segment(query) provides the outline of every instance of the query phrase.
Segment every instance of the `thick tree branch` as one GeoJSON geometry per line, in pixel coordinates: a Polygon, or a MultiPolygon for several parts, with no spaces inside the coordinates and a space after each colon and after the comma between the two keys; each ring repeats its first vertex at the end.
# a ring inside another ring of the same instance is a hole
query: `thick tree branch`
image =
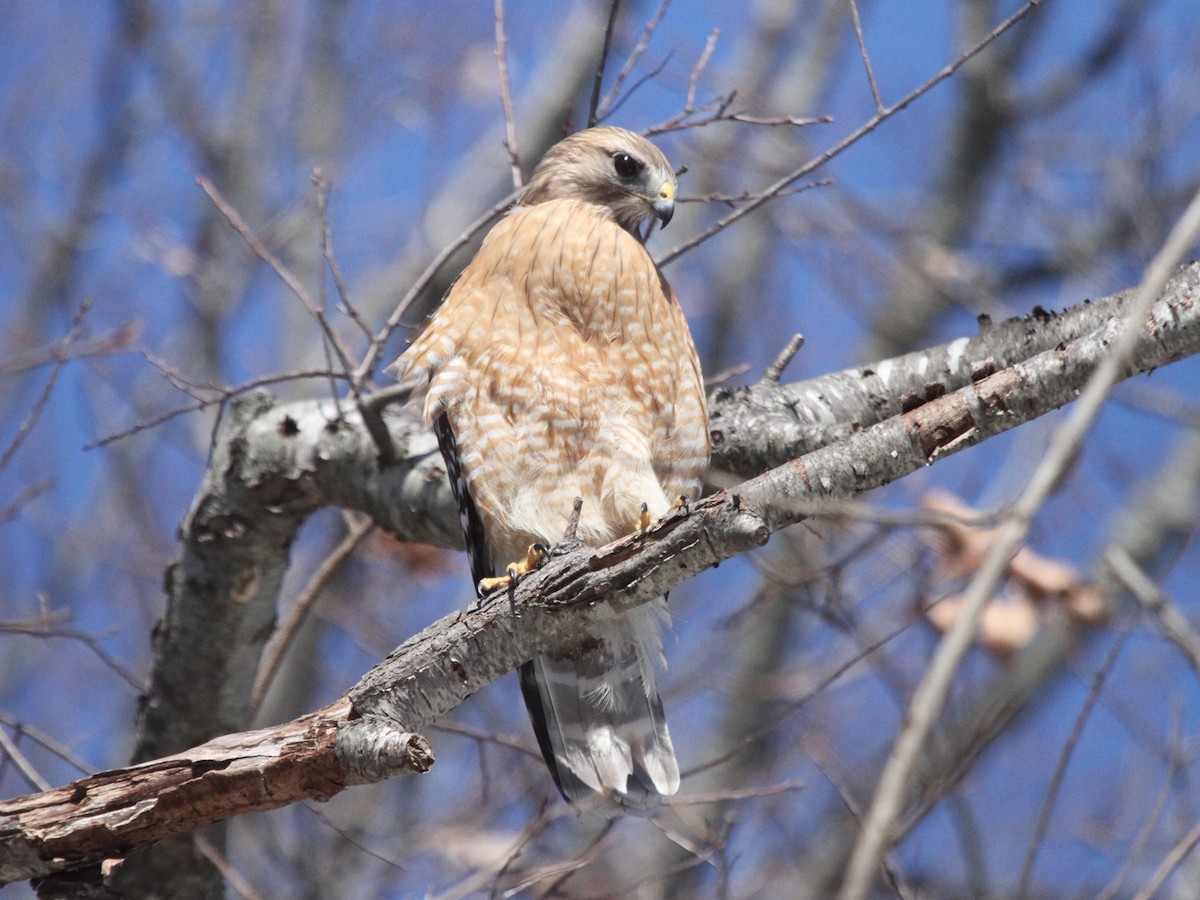
{"type": "MultiPolygon", "coordinates": [[[[651,528],[598,550],[582,549],[555,559],[520,585],[511,600],[495,595],[470,612],[449,616],[409,640],[332,706],[278,728],[222,738],[166,760],[92,777],[63,789],[0,803],[0,870],[8,880],[74,867],[242,812],[282,805],[312,794],[329,795],[347,784],[419,769],[432,755],[411,733],[439,719],[470,695],[538,652],[567,648],[605,602],[624,607],[644,603],[710,566],[764,543],[770,534],[819,510],[824,500],[847,497],[891,481],[1071,401],[1106,353],[1121,323],[1114,316],[1097,328],[767,472],[729,491],[718,492],[651,528]],[[348,757],[343,731],[398,753],[404,767],[355,750],[348,757]],[[78,811],[87,798],[97,798],[100,819],[62,822],[46,810],[78,811]],[[187,816],[168,813],[184,797],[187,816]]],[[[261,503],[285,483],[304,488],[290,505],[268,507],[268,519],[293,520],[313,504],[334,502],[373,512],[385,526],[404,533],[414,515],[399,516],[406,498],[432,513],[442,486],[433,480],[432,450],[384,473],[374,466],[369,442],[353,419],[292,418],[297,406],[276,409],[263,402],[233,414],[221,433],[230,445],[215,452],[210,491],[239,475],[245,486],[222,495],[261,503]]],[[[199,498],[186,535],[201,546],[228,544],[223,573],[242,592],[222,605],[265,602],[255,573],[286,562],[287,544],[254,533],[254,517],[220,506],[210,493],[199,498]]],[[[1172,281],[1148,318],[1124,378],[1200,351],[1200,266],[1191,265],[1172,281]]],[[[404,417],[392,417],[397,446],[412,447],[417,433],[404,417]]]]}
{"type": "MultiPolygon", "coordinates": [[[[409,410],[384,417],[397,461],[381,466],[376,446],[356,411],[329,401],[310,401],[278,406],[265,394],[253,394],[231,404],[217,434],[208,474],[181,532],[182,555],[168,572],[169,609],[156,634],[155,667],[143,709],[136,760],[164,756],[247,726],[247,699],[263,644],[274,621],[276,599],[292,539],[307,516],[326,504],[361,511],[401,538],[448,547],[461,547],[459,526],[434,440],[409,410]]],[[[712,405],[713,467],[745,478],[825,445],[838,467],[817,470],[833,496],[850,496],[926,464],[945,448],[946,435],[971,444],[990,434],[975,421],[975,406],[991,402],[1005,407],[1003,427],[1019,424],[1069,401],[1105,346],[1107,324],[1116,321],[1128,298],[1121,294],[1055,315],[1038,311],[1027,318],[984,327],[979,335],[875,365],[785,387],[766,380],[753,387],[715,392],[712,405]],[[900,446],[861,446],[857,431],[890,418],[893,437],[900,446]],[[906,409],[927,425],[918,448],[907,447],[899,413],[906,409]],[[884,480],[860,480],[853,475],[875,464],[888,470],[884,480]]],[[[1160,300],[1137,364],[1145,371],[1189,353],[1200,265],[1183,268],[1160,300]]]]}
{"type": "Polygon", "coordinates": [[[352,784],[378,780],[407,772],[426,772],[434,760],[428,742],[420,735],[397,732],[390,724],[376,720],[348,721],[351,706],[345,700],[275,728],[220,737],[185,753],[92,776],[57,789],[0,803],[0,883],[35,877],[119,857],[173,834],[188,832],[252,809],[267,810],[309,798],[326,799],[352,784]]]}

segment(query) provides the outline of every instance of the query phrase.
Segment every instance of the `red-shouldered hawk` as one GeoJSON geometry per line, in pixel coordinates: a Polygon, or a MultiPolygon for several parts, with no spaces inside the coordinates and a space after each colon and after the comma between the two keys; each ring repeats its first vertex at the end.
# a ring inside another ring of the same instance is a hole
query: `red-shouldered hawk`
{"type": "MultiPolygon", "coordinates": [[[[588,546],[601,546],[665,515],[677,499],[697,496],[709,453],[706,403],[700,366],[687,323],[672,290],[643,246],[642,227],[654,216],[665,225],[672,216],[677,181],[665,156],[650,142],[621,128],[598,127],[575,134],[551,148],[536,169],[517,207],[493,228],[424,331],[393,367],[400,381],[425,387],[424,416],[436,429],[459,506],[475,580],[489,587],[535,544],[550,545],[562,537],[576,497],[584,499],[576,536],[588,546]]],[[[665,597],[623,613],[580,636],[580,646],[566,657],[543,655],[521,667],[521,685],[542,753],[564,798],[603,814],[649,811],[679,787],[679,772],[656,684],[656,666],[663,661],[660,627],[668,618],[665,597]]]]}

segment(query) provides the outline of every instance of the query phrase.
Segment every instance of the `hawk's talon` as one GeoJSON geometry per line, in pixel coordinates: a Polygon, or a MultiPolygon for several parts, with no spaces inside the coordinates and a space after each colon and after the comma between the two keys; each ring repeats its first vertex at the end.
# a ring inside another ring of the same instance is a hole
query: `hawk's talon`
{"type": "Polygon", "coordinates": [[[525,558],[519,561],[514,561],[507,566],[505,575],[481,579],[478,584],[478,588],[481,594],[490,593],[500,588],[514,589],[521,577],[537,569],[548,556],[550,552],[546,545],[539,543],[529,545],[525,558]]]}
{"type": "Polygon", "coordinates": [[[640,511],[636,531],[643,532],[649,529],[653,521],[650,515],[648,506],[646,502],[641,502],[640,511]]]}
{"type": "Polygon", "coordinates": [[[679,495],[670,507],[669,512],[674,512],[678,511],[680,515],[685,516],[690,515],[690,508],[689,501],[686,495],[679,495]]]}

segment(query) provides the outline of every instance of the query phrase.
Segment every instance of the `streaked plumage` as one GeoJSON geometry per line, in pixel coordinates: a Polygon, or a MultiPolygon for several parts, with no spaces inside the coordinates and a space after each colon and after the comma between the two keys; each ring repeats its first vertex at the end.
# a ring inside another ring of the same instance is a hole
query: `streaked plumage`
{"type": "MultiPolygon", "coordinates": [[[[425,387],[424,416],[436,428],[458,498],[475,578],[500,573],[533,542],[552,544],[562,537],[576,496],[584,499],[577,535],[586,545],[599,546],[634,531],[644,502],[654,520],[666,514],[677,497],[697,495],[708,458],[707,414],[699,363],[684,316],[668,285],[643,247],[640,228],[652,216],[670,219],[676,181],[665,158],[652,144],[626,130],[604,127],[578,133],[552,148],[535,171],[520,204],[494,227],[425,330],[394,366],[400,380],[425,387]]],[[[522,668],[522,687],[543,754],[565,798],[604,813],[647,810],[678,788],[678,769],[654,679],[662,655],[660,625],[667,618],[665,598],[618,615],[581,639],[581,646],[565,660],[542,656],[522,668]]]]}

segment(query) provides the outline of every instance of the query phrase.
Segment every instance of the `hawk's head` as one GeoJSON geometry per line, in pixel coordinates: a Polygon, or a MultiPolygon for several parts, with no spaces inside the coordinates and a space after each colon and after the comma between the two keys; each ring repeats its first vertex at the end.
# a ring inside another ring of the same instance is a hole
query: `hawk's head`
{"type": "Polygon", "coordinates": [[[617,127],[603,126],[579,132],[564,139],[549,150],[534,171],[520,202],[529,205],[556,199],[577,199],[606,208],[617,224],[642,240],[641,225],[652,217],[657,217],[664,227],[673,215],[677,181],[669,162],[657,147],[639,135],[617,127]]]}

